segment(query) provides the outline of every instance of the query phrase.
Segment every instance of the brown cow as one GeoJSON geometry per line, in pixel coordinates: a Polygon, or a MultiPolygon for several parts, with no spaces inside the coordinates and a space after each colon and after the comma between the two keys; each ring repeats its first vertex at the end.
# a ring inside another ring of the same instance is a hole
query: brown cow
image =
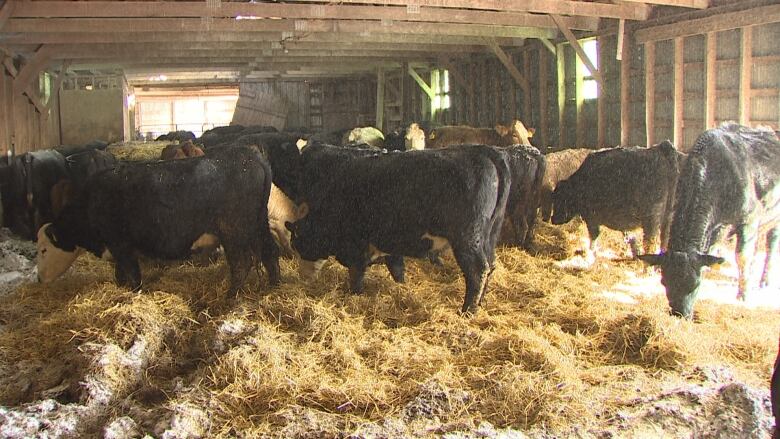
{"type": "Polygon", "coordinates": [[[203,156],[204,154],[201,148],[193,144],[191,140],[187,140],[180,144],[170,144],[165,147],[161,153],[160,160],[182,159],[182,158],[203,156]]]}
{"type": "Polygon", "coordinates": [[[534,129],[527,129],[520,120],[515,119],[509,126],[497,125],[493,128],[476,128],[464,125],[456,126],[444,126],[434,129],[431,134],[425,148],[433,149],[442,148],[459,144],[482,144],[496,146],[525,145],[530,146],[531,144],[529,140],[534,133],[534,129]]]}
{"type": "Polygon", "coordinates": [[[543,179],[541,190],[541,201],[540,201],[542,220],[549,222],[552,215],[553,202],[552,201],[552,194],[559,182],[567,179],[573,175],[579,168],[589,154],[594,151],[590,149],[580,148],[578,149],[568,149],[546,154],[546,170],[543,179]]]}

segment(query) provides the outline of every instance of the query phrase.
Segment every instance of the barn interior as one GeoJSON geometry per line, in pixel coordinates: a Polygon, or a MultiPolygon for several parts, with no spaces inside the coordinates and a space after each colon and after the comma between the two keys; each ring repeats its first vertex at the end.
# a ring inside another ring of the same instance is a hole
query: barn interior
{"type": "MultiPolygon", "coordinates": [[[[773,287],[757,290],[748,304],[737,303],[734,262],[704,274],[713,294],[701,298],[694,321],[670,317],[659,274],[632,259],[620,233],[604,233],[600,258],[587,269],[574,262],[585,227],[578,221],[562,227],[540,222],[533,251],[501,247],[485,307],[471,319],[457,314],[464,282],[450,254],[441,268],[422,260],[409,262],[407,284],[395,284],[384,269],[370,269],[365,296],[346,293],[347,270],[331,260],[318,280],[309,284],[297,275],[297,260],[284,260],[282,286],[269,289],[266,277],[253,274],[250,291],[228,298],[225,261],[213,264],[144,262],[145,288],[140,295],[115,286],[110,263],[85,255],[63,279],[44,285],[32,282],[35,245],[10,239],[0,244],[6,262],[13,252],[21,281],[0,296],[0,436],[120,437],[512,437],[768,437],[774,424],[769,407],[769,380],[777,349],[780,272],[773,287]]],[[[158,154],[164,144],[149,141],[170,131],[189,130],[197,136],[214,127],[240,123],[320,133],[371,125],[386,133],[419,121],[490,128],[517,119],[536,130],[530,142],[542,151],[656,144],[666,139],[686,153],[702,131],[728,121],[780,130],[780,9],[776,0],[532,0],[233,1],[6,0],[0,3],[0,154],[9,155],[104,139],[117,154],[158,154]]]]}

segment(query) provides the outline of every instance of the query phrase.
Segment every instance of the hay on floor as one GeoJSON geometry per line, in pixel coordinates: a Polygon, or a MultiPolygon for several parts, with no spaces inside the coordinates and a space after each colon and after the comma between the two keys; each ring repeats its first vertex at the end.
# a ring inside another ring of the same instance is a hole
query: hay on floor
{"type": "MultiPolygon", "coordinates": [[[[114,286],[111,265],[94,258],[85,258],[61,280],[49,285],[29,284],[0,299],[1,369],[12,372],[0,388],[4,405],[34,401],[65,380],[72,382],[71,399],[79,399],[78,382],[91,368],[90,344],[113,344],[126,349],[139,337],[158,335],[159,355],[152,359],[141,377],[112,376],[114,387],[124,395],[120,413],[133,403],[161,416],[184,416],[187,407],[198,407],[201,426],[216,437],[289,433],[303,412],[321,414],[306,427],[326,435],[353,430],[367,423],[391,418],[446,422],[474,425],[485,419],[500,427],[539,428],[566,436],[574,425],[583,431],[605,427],[638,397],[703,379],[700,371],[727,365],[738,379],[755,386],[767,386],[769,366],[776,352],[777,312],[719,306],[705,301],[697,304],[697,321],[691,322],[669,316],[664,296],[638,297],[633,305],[606,299],[604,290],[625,279],[625,272],[642,272],[637,262],[597,263],[591,270],[572,272],[557,267],[556,260],[571,255],[581,224],[560,228],[541,224],[534,257],[518,249],[501,248],[484,306],[476,316],[467,319],[458,313],[464,294],[464,281],[451,255],[440,268],[425,261],[407,260],[407,284],[394,284],[384,267],[372,267],[366,277],[365,295],[346,294],[347,270],[330,261],[318,280],[308,285],[298,278],[296,261],[282,261],[283,284],[268,290],[265,277],[251,276],[248,290],[237,297],[225,297],[227,269],[223,261],[206,267],[189,264],[143,265],[146,292],[135,294],[114,286]]],[[[621,245],[622,237],[612,237],[606,241],[621,245]]]]}

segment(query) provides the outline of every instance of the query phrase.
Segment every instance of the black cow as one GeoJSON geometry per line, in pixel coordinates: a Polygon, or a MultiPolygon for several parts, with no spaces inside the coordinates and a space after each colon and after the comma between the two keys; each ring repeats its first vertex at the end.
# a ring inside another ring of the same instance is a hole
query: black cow
{"type": "Polygon", "coordinates": [[[5,176],[0,183],[0,187],[3,209],[3,224],[11,229],[13,233],[31,240],[35,239],[36,232],[41,225],[54,219],[51,200],[51,189],[60,180],[68,177],[68,170],[65,158],[61,153],[55,150],[39,150],[12,157],[9,164],[4,172],[5,176]]]}
{"type": "Polygon", "coordinates": [[[113,168],[117,164],[117,160],[113,154],[97,149],[89,149],[66,157],[66,165],[68,169],[68,177],[59,181],[52,187],[50,198],[54,215],[58,215],[62,208],[78,195],[85,187],[89,177],[105,169],[113,168]]]}
{"type": "Polygon", "coordinates": [[[176,141],[183,142],[187,140],[195,140],[196,136],[190,131],[179,130],[177,131],[172,131],[162,135],[158,136],[154,141],[176,141]]]}
{"type": "Polygon", "coordinates": [[[643,261],[661,266],[663,283],[673,313],[690,318],[700,282],[701,267],[721,263],[724,259],[707,254],[722,232],[730,228],[737,234],[736,256],[739,274],[737,299],[744,300],[748,290],[750,269],[760,234],[767,233],[767,254],[761,283],[765,285],[769,282],[773,258],[777,256],[780,237],[780,142],[773,131],[751,128],[732,123],[725,123],[719,127],[703,132],[696,140],[679,179],[679,190],[676,198],[668,251],[664,254],[642,256],[643,261]]]}
{"type": "Polygon", "coordinates": [[[674,196],[677,179],[684,155],[676,150],[670,142],[666,141],[651,148],[631,147],[627,148],[621,147],[598,151],[588,155],[582,165],[570,178],[559,183],[553,193],[553,210],[552,223],[560,225],[568,222],[579,214],[585,222],[591,239],[590,252],[594,251],[601,225],[624,232],[641,226],[643,230],[643,241],[645,252],[654,252],[660,241],[662,248],[666,245],[671,211],[670,207],[674,196]]]}
{"type": "Polygon", "coordinates": [[[512,183],[506,207],[505,223],[509,223],[511,227],[506,228],[502,235],[502,242],[528,249],[533,242],[533,232],[541,199],[542,180],[545,173],[546,165],[545,158],[536,147],[524,145],[515,145],[500,148],[508,154],[512,183]]]}
{"type": "Polygon", "coordinates": [[[472,146],[445,151],[412,151],[404,153],[387,153],[353,159],[344,163],[339,178],[321,189],[322,195],[309,205],[308,215],[293,224],[287,224],[293,234],[293,246],[305,261],[322,260],[333,254],[342,265],[349,267],[351,292],[362,292],[365,269],[373,259],[387,254],[423,257],[449,243],[466,280],[466,292],[462,312],[475,312],[482,300],[495,257],[495,247],[502,223],[511,180],[505,153],[486,146],[472,146]]]}
{"type": "Polygon", "coordinates": [[[243,285],[254,258],[261,260],[269,275],[269,282],[274,285],[279,283],[278,249],[272,240],[268,226],[267,205],[271,184],[270,166],[256,149],[236,147],[213,152],[209,156],[152,163],[129,163],[96,174],[89,180],[86,188],[74,202],[67,206],[55,221],[42,227],[38,234],[38,271],[40,280],[46,282],[54,280],[66,270],[84,249],[98,256],[108,250],[116,262],[115,271],[117,284],[134,289],[141,288],[141,275],[137,253],[160,259],[180,259],[189,256],[194,242],[205,234],[216,235],[224,248],[231,275],[229,292],[237,292],[243,285]]]}
{"type": "Polygon", "coordinates": [[[62,145],[55,148],[54,149],[62,154],[63,156],[68,157],[72,155],[77,154],[91,150],[105,150],[109,143],[101,140],[94,140],[90,142],[82,145],[62,145]]]}

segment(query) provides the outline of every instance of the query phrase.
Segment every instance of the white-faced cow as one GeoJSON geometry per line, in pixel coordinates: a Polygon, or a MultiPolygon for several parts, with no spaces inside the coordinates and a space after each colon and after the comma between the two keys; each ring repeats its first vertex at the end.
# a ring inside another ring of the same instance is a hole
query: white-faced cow
{"type": "Polygon", "coordinates": [[[759,237],[766,234],[767,254],[761,283],[768,284],[773,258],[777,256],[780,236],[780,141],[773,131],[746,127],[733,123],[725,123],[719,127],[706,131],[697,138],[680,175],[668,250],[662,254],[641,256],[643,260],[653,265],[660,265],[667,296],[673,313],[690,318],[700,284],[702,267],[722,262],[722,258],[709,255],[709,251],[720,235],[730,228],[737,235],[736,257],[739,273],[737,298],[744,300],[750,284],[751,266],[759,237]]]}
{"type": "Polygon", "coordinates": [[[38,235],[38,278],[44,282],[52,281],[64,273],[81,252],[86,250],[98,256],[108,250],[115,261],[115,276],[118,284],[133,289],[140,289],[142,284],[138,253],[161,259],[181,259],[189,256],[194,242],[205,234],[215,235],[223,245],[231,275],[229,292],[236,292],[242,287],[254,260],[260,260],[268,272],[270,285],[279,283],[278,249],[272,240],[268,225],[267,205],[271,184],[270,166],[256,148],[237,147],[210,152],[209,156],[180,160],[127,164],[97,173],[89,179],[85,189],[74,202],[65,207],[57,219],[41,228],[38,235]]]}

